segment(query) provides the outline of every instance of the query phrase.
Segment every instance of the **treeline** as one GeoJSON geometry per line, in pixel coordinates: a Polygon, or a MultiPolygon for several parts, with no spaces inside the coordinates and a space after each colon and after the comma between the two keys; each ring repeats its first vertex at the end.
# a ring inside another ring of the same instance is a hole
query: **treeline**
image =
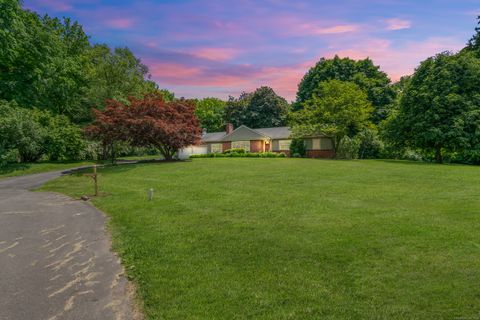
{"type": "Polygon", "coordinates": [[[0,11],[0,99],[14,101],[21,107],[46,110],[55,115],[66,115],[73,123],[82,123],[92,121],[91,108],[103,108],[106,99],[113,99],[124,101],[130,96],[137,96],[157,90],[156,84],[148,79],[148,68],[137,59],[128,48],[119,48],[111,49],[107,45],[90,43],[89,38],[78,23],[66,18],[62,20],[46,16],[42,16],[22,8],[18,0],[1,1],[0,11]]]}
{"type": "Polygon", "coordinates": [[[19,161],[92,159],[159,151],[167,158],[171,158],[174,149],[199,140],[199,125],[208,132],[223,131],[227,123],[255,128],[291,125],[294,135],[293,154],[302,154],[304,148],[297,138],[322,133],[335,137],[335,150],[340,158],[390,158],[480,164],[480,27],[464,49],[457,53],[441,53],[422,62],[413,75],[394,83],[369,59],[355,61],[347,58],[322,59],[307,72],[299,84],[296,100],[290,103],[265,86],[224,101],[216,98],[194,99],[177,99],[173,93],[161,89],[150,79],[148,69],[128,48],[111,48],[103,44],[93,44],[77,22],[43,16],[23,9],[19,0],[0,1],[0,164],[19,161]],[[154,141],[141,133],[157,137],[154,141]]]}
{"type": "Polygon", "coordinates": [[[101,157],[101,149],[84,141],[79,126],[90,123],[93,119],[92,109],[104,109],[106,101],[110,99],[127,102],[129,97],[140,97],[145,94],[159,91],[157,85],[149,79],[148,68],[127,48],[111,48],[104,44],[92,44],[81,25],[66,18],[62,19],[40,16],[33,12],[23,9],[20,1],[16,0],[0,1],[0,101],[0,112],[2,116],[0,127],[0,163],[16,160],[20,161],[80,159],[97,156],[97,150],[101,157]],[[63,132],[52,139],[53,132],[62,127],[63,132]],[[65,150],[53,150],[54,145],[59,146],[65,150]]]}
{"type": "MultiPolygon", "coordinates": [[[[480,27],[476,27],[476,33],[459,53],[442,52],[422,62],[413,75],[404,77],[393,85],[387,75],[379,70],[369,58],[357,61],[347,58],[322,59],[308,71],[299,84],[296,101],[290,105],[282,98],[277,96],[270,87],[262,87],[251,93],[242,93],[239,98],[231,98],[226,102],[213,98],[197,101],[197,114],[203,127],[209,131],[222,131],[226,122],[233,122],[236,126],[243,124],[253,128],[288,125],[292,127],[295,138],[324,133],[335,137],[335,148],[338,158],[387,158],[480,164],[480,27]]],[[[303,147],[296,140],[291,154],[302,154],[303,147]]]]}

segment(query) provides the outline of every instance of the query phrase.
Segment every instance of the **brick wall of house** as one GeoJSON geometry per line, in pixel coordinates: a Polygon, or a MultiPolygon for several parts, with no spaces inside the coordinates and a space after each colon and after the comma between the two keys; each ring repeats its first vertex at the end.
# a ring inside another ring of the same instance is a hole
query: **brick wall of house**
{"type": "Polygon", "coordinates": [[[307,150],[306,156],[309,158],[332,158],[336,155],[335,154],[334,150],[307,150]]]}
{"type": "Polygon", "coordinates": [[[261,140],[251,140],[250,143],[250,152],[263,152],[263,141],[261,140]]]}
{"type": "Polygon", "coordinates": [[[231,149],[231,142],[223,142],[222,147],[223,152],[224,152],[229,149],[231,149]]]}

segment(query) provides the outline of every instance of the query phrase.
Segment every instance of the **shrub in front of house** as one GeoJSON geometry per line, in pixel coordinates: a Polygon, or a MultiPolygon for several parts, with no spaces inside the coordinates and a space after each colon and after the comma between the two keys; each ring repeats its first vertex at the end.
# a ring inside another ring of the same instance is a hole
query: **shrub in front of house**
{"type": "Polygon", "coordinates": [[[292,155],[292,156],[297,158],[300,157],[305,157],[307,152],[305,142],[303,139],[295,138],[293,138],[291,143],[290,146],[290,152],[292,155]]]}
{"type": "Polygon", "coordinates": [[[244,150],[246,149],[240,148],[230,148],[232,149],[228,149],[223,152],[225,154],[237,153],[238,154],[243,154],[248,153],[244,150]]]}
{"type": "Polygon", "coordinates": [[[252,153],[247,152],[239,153],[235,152],[231,152],[229,153],[215,153],[205,154],[195,155],[191,155],[190,158],[223,158],[234,157],[255,158],[282,158],[287,157],[285,153],[264,152],[252,153]]]}

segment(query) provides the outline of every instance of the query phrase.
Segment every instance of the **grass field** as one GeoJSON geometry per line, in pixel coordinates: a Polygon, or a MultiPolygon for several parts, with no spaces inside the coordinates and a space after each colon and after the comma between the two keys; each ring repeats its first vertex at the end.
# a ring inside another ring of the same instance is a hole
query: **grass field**
{"type": "MultiPolygon", "coordinates": [[[[110,215],[115,248],[121,255],[130,277],[135,280],[148,319],[478,319],[480,314],[480,173],[478,167],[380,161],[339,161],[296,159],[197,159],[191,162],[130,165],[103,169],[99,179],[103,195],[92,202],[110,215]],[[148,188],[155,188],[154,201],[147,201],[148,188]]],[[[44,189],[67,193],[75,197],[91,193],[91,180],[81,176],[68,176],[49,183],[44,189]]]]}
{"type": "MultiPolygon", "coordinates": [[[[13,163],[6,166],[0,168],[0,179],[10,177],[20,176],[23,175],[41,173],[51,171],[62,170],[66,170],[72,168],[95,164],[96,163],[102,164],[103,163],[108,164],[111,162],[109,161],[57,161],[55,162],[48,162],[26,163],[13,163]]],[[[145,160],[145,161],[158,159],[161,156],[158,155],[154,156],[140,156],[122,157],[118,159],[118,161],[125,160],[145,160]]]]}
{"type": "Polygon", "coordinates": [[[24,175],[28,174],[32,174],[60,170],[65,170],[81,166],[93,164],[95,162],[89,161],[69,161],[65,162],[49,162],[27,163],[18,163],[10,164],[5,167],[0,168],[0,179],[4,178],[24,175]]]}

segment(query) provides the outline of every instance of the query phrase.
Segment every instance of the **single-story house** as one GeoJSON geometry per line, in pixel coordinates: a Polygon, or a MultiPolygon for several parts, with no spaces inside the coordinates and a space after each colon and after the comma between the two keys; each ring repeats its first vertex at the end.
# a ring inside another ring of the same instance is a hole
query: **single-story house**
{"type": "MultiPolygon", "coordinates": [[[[260,128],[253,129],[243,125],[235,129],[232,124],[227,124],[226,131],[223,132],[203,133],[200,144],[196,146],[192,146],[182,149],[179,153],[179,158],[188,158],[190,155],[195,154],[221,153],[229,149],[236,148],[244,149],[248,152],[281,152],[290,157],[290,146],[292,133],[290,127],[260,128]]],[[[316,158],[331,158],[335,156],[334,146],[332,137],[324,135],[318,135],[304,138],[307,151],[307,157],[316,158]]]]}

